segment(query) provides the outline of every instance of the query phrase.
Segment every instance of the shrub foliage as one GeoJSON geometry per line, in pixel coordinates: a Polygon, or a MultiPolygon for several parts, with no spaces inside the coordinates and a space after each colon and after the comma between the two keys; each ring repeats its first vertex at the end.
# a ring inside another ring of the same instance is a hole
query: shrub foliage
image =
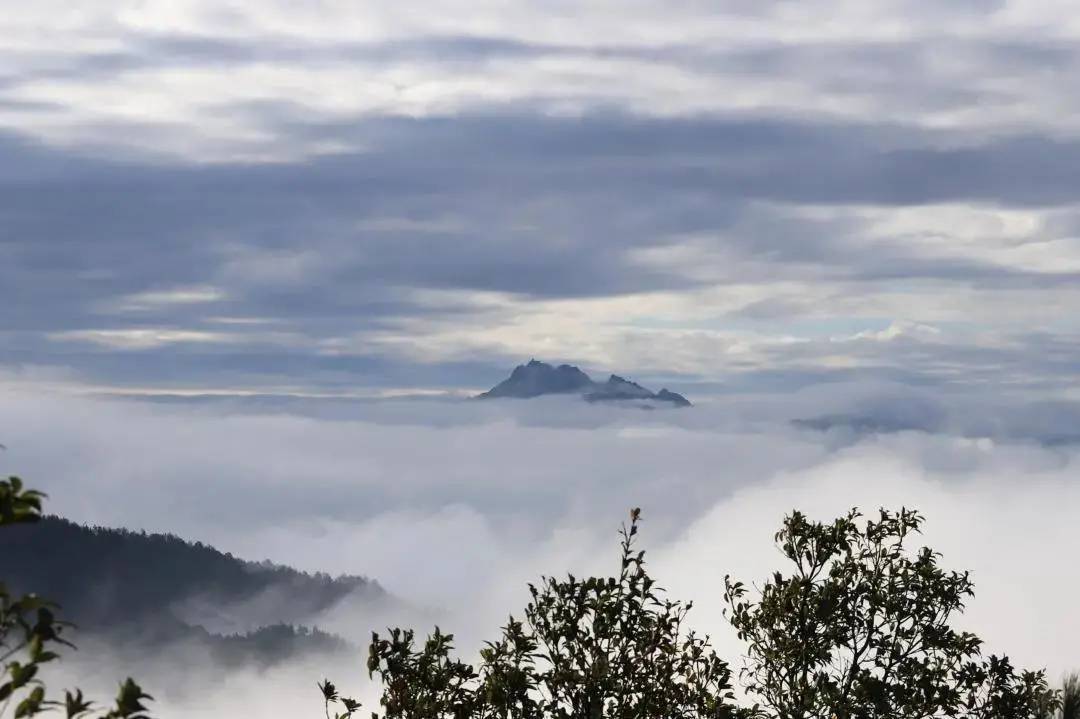
{"type": "MultiPolygon", "coordinates": [[[[714,718],[811,719],[1044,719],[1060,709],[1059,693],[1049,690],[1043,672],[1016,671],[1006,657],[982,655],[980,639],[951,625],[973,591],[969,574],[944,570],[933,550],[908,548],[924,521],[918,513],[903,508],[898,514],[882,510],[875,520],[864,521],[856,509],[831,523],[815,523],[796,511],[785,519],[775,541],[793,567],[788,575],[777,571],[755,593],[728,577],[725,583],[726,614],[746,648],[746,664],[741,674],[745,698],[740,708],[733,691],[730,667],[713,652],[708,641],[685,628],[689,605],[668,599],[645,569],[644,553],[634,547],[640,511],[632,510],[630,524],[622,528],[618,577],[545,579],[530,588],[531,599],[518,620],[511,616],[498,639],[485,644],[476,667],[453,656],[453,636],[437,629],[421,644],[411,630],[391,629],[386,636],[373,635],[367,670],[381,684],[380,714],[387,719],[600,719],[714,718]]],[[[349,719],[361,709],[357,701],[341,697],[329,680],[321,684],[328,719],[349,719]]]]}
{"type": "MultiPolygon", "coordinates": [[[[497,639],[486,644],[475,667],[451,656],[453,637],[437,629],[419,646],[411,630],[392,629],[387,636],[373,636],[367,669],[382,682],[381,708],[386,719],[426,718],[437,719],[491,718],[538,719],[669,717],[675,719],[751,717],[734,703],[729,665],[716,656],[707,639],[685,629],[685,619],[692,605],[670,600],[647,572],[644,552],[634,549],[639,513],[633,510],[630,524],[622,528],[618,576],[549,578],[529,587],[531,599],[518,620],[511,616],[497,639]]],[[[328,708],[340,701],[329,681],[321,685],[328,708]]],[[[350,700],[337,719],[353,716],[359,705],[350,700]]]]}
{"type": "Polygon", "coordinates": [[[748,663],[743,673],[747,691],[760,698],[768,715],[786,719],[884,717],[903,719],[947,717],[1014,719],[1039,716],[1054,699],[1041,672],[1016,672],[1006,657],[981,656],[981,641],[971,633],[956,630],[950,623],[974,591],[968,572],[948,572],[939,565],[940,555],[925,547],[910,553],[908,543],[919,531],[924,519],[914,511],[903,509],[897,513],[881,510],[876,520],[862,521],[856,509],[831,523],[812,522],[798,511],[788,516],[774,539],[793,567],[790,574],[775,573],[761,588],[756,599],[748,599],[745,585],[727,578],[725,596],[730,620],[747,647],[748,663]]]}

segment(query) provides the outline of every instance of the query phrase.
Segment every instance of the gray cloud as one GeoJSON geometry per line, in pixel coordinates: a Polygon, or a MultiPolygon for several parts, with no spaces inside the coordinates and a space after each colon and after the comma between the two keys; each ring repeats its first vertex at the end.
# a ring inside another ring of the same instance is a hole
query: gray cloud
{"type": "MultiPolygon", "coordinates": [[[[466,293],[499,292],[527,301],[686,291],[748,281],[811,283],[833,295],[875,293],[874,283],[925,281],[982,286],[990,293],[1067,286],[1076,282],[1076,269],[1032,270],[975,253],[930,253],[898,236],[866,242],[867,221],[851,207],[902,207],[973,201],[1039,213],[1067,201],[1079,163],[1072,144],[1036,138],[1008,138],[961,150],[935,147],[950,136],[894,127],[841,127],[762,118],[650,120],[616,114],[567,120],[514,115],[411,121],[391,118],[317,130],[369,137],[372,151],[294,164],[189,167],[95,160],[10,139],[2,209],[5,302],[2,322],[15,362],[63,365],[85,352],[69,345],[89,331],[169,328],[208,335],[170,357],[193,374],[217,361],[224,375],[242,362],[306,369],[351,362],[317,357],[320,343],[392,329],[405,319],[487,321],[466,293]],[[195,286],[217,287],[218,296],[207,302],[158,302],[133,310],[131,297],[195,286]],[[693,236],[704,256],[660,262],[636,262],[637,252],[662,252],[693,236]],[[460,301],[420,302],[421,291],[465,292],[460,301]],[[215,324],[214,317],[267,320],[258,325],[215,324]],[[823,215],[806,215],[807,206],[837,208],[823,215]]],[[[766,295],[776,320],[798,308],[766,295]]],[[[127,359],[96,359],[98,368],[127,359]]],[[[505,353],[487,358],[489,364],[507,361],[505,353]]]]}
{"type": "MultiPolygon", "coordinates": [[[[982,3],[889,6],[871,27],[856,12],[825,28],[785,4],[683,4],[665,9],[634,7],[600,34],[589,32],[608,10],[542,22],[529,5],[449,22],[435,16],[391,21],[374,10],[281,23],[279,6],[236,9],[226,35],[194,4],[166,24],[153,12],[119,17],[93,9],[50,48],[26,39],[1,82],[0,141],[0,331],[7,347],[3,364],[74,369],[91,383],[340,390],[353,385],[470,387],[491,384],[509,364],[536,352],[624,371],[682,375],[685,381],[761,381],[858,371],[920,383],[990,382],[995,374],[1045,392],[1076,373],[1066,358],[1079,327],[1050,317],[1075,301],[1080,252],[1074,239],[1080,148],[1059,86],[1076,71],[1076,46],[1065,27],[1053,35],[1034,31],[1049,17],[1041,9],[982,3]],[[945,327],[945,340],[829,343],[821,338],[879,329],[898,319],[945,327]],[[659,367],[648,344],[680,346],[678,366],[659,367]],[[719,346],[741,353],[706,364],[719,346]]],[[[29,15],[10,29],[19,39],[35,21],[29,15]]]]}

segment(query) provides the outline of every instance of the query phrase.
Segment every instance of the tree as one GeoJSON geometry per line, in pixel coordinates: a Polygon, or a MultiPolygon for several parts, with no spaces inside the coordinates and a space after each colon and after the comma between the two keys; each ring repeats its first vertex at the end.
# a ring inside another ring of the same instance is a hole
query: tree
{"type": "MultiPolygon", "coordinates": [[[[54,604],[35,595],[15,596],[0,582],[0,661],[3,665],[0,674],[0,717],[5,717],[12,706],[14,719],[33,716],[54,707],[62,707],[68,718],[87,717],[95,713],[91,702],[85,699],[81,691],[67,692],[63,702],[48,699],[45,685],[38,676],[44,665],[59,659],[58,648],[73,646],[64,636],[70,625],[57,618],[54,604]]],[[[25,488],[18,477],[0,480],[0,527],[37,521],[41,518],[42,493],[25,488]]],[[[96,713],[104,719],[149,719],[144,702],[151,698],[129,677],[120,687],[113,708],[96,713]]]]}
{"type": "MultiPolygon", "coordinates": [[[[386,639],[374,634],[368,659],[369,676],[378,675],[383,687],[381,703],[386,719],[549,719],[605,718],[630,719],[724,717],[773,719],[1051,719],[1060,707],[1062,719],[1074,719],[1040,672],[1016,671],[1006,657],[982,656],[980,639],[949,624],[973,592],[969,574],[942,570],[938,554],[926,548],[910,554],[906,542],[919,533],[923,518],[904,508],[897,514],[882,510],[877,520],[863,522],[857,509],[829,524],[813,523],[798,511],[787,517],[775,538],[784,555],[795,564],[791,576],[775,572],[752,602],[743,584],[726,577],[726,611],[740,638],[749,644],[743,685],[756,704],[748,710],[735,706],[728,665],[713,653],[707,640],[682,629],[690,605],[666,599],[645,570],[644,553],[634,549],[639,510],[621,532],[621,567],[619,577],[557,580],[548,578],[530,587],[531,599],[520,622],[511,617],[498,640],[485,644],[478,669],[451,656],[453,636],[437,630],[418,648],[412,630],[392,629],[386,639]]],[[[332,683],[321,684],[327,709],[340,702],[346,707],[337,719],[352,717],[360,704],[339,697],[332,683]]],[[[1064,694],[1080,695],[1080,682],[1069,678],[1064,694]]]]}
{"type": "Polygon", "coordinates": [[[1060,711],[1060,715],[1061,719],[1080,719],[1080,674],[1074,672],[1066,677],[1063,683],[1061,694],[1060,711]]]}
{"type": "Polygon", "coordinates": [[[786,518],[775,538],[782,553],[794,566],[790,576],[777,572],[761,587],[758,599],[749,600],[743,583],[726,578],[727,613],[740,638],[749,644],[743,679],[749,694],[760,699],[765,715],[779,719],[861,719],[865,718],[916,719],[947,717],[1011,719],[1040,717],[1055,707],[1057,695],[1049,690],[1042,672],[1016,672],[1006,657],[982,656],[979,638],[951,627],[950,619],[963,611],[965,599],[974,593],[968,572],[948,572],[939,566],[940,555],[927,548],[909,553],[908,541],[919,532],[924,519],[914,511],[902,509],[897,513],[881,510],[876,521],[862,521],[857,509],[831,523],[815,523],[797,511],[786,518]]]}
{"type": "MultiPolygon", "coordinates": [[[[619,576],[557,579],[547,578],[529,587],[531,598],[519,621],[511,616],[498,639],[484,645],[478,668],[451,657],[453,637],[436,629],[420,648],[415,645],[413,631],[394,629],[385,638],[374,634],[368,661],[369,675],[378,675],[384,688],[380,703],[386,719],[543,718],[693,719],[750,717],[751,713],[735,707],[729,666],[713,653],[707,637],[700,637],[683,627],[691,605],[667,599],[647,572],[643,552],[634,549],[640,513],[634,509],[629,526],[622,527],[619,576]]],[[[329,719],[331,705],[344,704],[346,710],[333,716],[350,718],[359,706],[353,701],[340,699],[332,683],[320,683],[329,719]]]]}
{"type": "Polygon", "coordinates": [[[1049,708],[1041,719],[1080,719],[1080,673],[1073,672],[1064,677],[1060,694],[1060,700],[1056,712],[1049,708]]]}

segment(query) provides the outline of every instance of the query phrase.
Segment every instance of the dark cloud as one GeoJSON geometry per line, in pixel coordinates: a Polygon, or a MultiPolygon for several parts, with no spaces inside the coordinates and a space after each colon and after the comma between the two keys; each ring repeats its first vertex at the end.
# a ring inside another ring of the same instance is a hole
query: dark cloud
{"type": "MultiPolygon", "coordinates": [[[[1074,270],[1034,271],[973,254],[928,254],[900,238],[866,243],[866,220],[843,209],[862,204],[896,208],[949,202],[1038,210],[1071,204],[1080,178],[1080,142],[1028,134],[971,141],[961,133],[879,123],[843,124],[778,117],[737,115],[650,119],[612,111],[576,117],[543,117],[527,110],[423,119],[394,117],[330,122],[287,102],[255,105],[245,111],[273,132],[304,142],[322,138],[368,149],[297,162],[191,165],[125,156],[108,159],[92,148],[52,149],[11,134],[0,139],[0,277],[6,298],[0,309],[8,362],[88,367],[106,376],[213,377],[315,375],[332,384],[365,381],[394,364],[379,347],[364,351],[364,337],[415,321],[484,323],[489,310],[466,301],[467,292],[503,292],[522,301],[611,297],[651,291],[683,292],[731,283],[789,281],[818,283],[837,295],[878,282],[932,281],[1000,290],[1069,287],[1079,278],[1074,270]],[[166,341],[126,355],[108,347],[88,351],[80,331],[163,328],[229,336],[181,346],[166,341]],[[217,287],[221,296],[206,302],[154,302],[132,309],[139,295],[193,286],[217,287]],[[671,263],[641,262],[636,252],[674,247],[693,236],[706,259],[671,263]],[[353,337],[349,360],[326,356],[324,342],[353,337]],[[420,293],[433,290],[463,293],[458,299],[424,300],[420,293]],[[217,317],[264,320],[259,326],[215,324],[217,317]],[[801,206],[835,207],[832,216],[806,216],[801,206]]],[[[767,297],[739,314],[755,321],[779,321],[809,304],[767,297]]],[[[972,362],[972,374],[999,350],[974,346],[967,357],[956,347],[947,361],[972,362]]],[[[1036,361],[1056,378],[1075,371],[1068,362],[1036,361]]],[[[487,368],[520,358],[497,353],[476,360],[487,368]]],[[[919,371],[935,374],[938,360],[912,355],[919,371]]],[[[429,374],[414,364],[412,378],[424,384],[429,374]]]]}

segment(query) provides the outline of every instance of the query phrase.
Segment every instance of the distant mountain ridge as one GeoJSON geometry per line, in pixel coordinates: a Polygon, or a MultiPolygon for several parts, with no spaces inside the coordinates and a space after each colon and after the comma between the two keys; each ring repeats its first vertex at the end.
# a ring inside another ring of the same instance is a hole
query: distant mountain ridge
{"type": "Polygon", "coordinates": [[[509,377],[488,391],[476,396],[480,399],[505,398],[526,399],[555,394],[579,394],[588,402],[619,401],[660,402],[679,407],[692,406],[690,401],[680,394],[662,388],[659,392],[653,392],[637,383],[613,374],[604,382],[596,382],[578,367],[566,364],[556,366],[533,359],[526,364],[519,365],[512,371],[509,377]]]}

